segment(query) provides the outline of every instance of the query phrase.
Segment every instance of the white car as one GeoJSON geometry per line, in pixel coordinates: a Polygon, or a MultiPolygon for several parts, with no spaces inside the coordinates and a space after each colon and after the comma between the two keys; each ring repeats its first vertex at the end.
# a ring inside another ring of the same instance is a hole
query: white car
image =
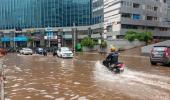
{"type": "Polygon", "coordinates": [[[63,58],[73,58],[73,56],[74,56],[72,51],[67,47],[62,47],[58,49],[57,52],[57,56],[63,58]]]}
{"type": "Polygon", "coordinates": [[[22,48],[19,52],[20,54],[31,55],[33,54],[33,50],[29,48],[22,48]]]}

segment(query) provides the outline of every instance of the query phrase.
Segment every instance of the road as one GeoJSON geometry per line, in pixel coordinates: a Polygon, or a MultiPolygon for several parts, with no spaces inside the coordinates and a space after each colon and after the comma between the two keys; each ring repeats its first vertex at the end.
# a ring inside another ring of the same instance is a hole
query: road
{"type": "Polygon", "coordinates": [[[99,62],[107,55],[78,53],[73,59],[65,59],[54,57],[50,55],[46,57],[38,55],[27,55],[9,54],[6,56],[4,64],[6,65],[5,69],[6,77],[7,77],[5,87],[5,96],[6,100],[170,100],[170,67],[161,66],[159,65],[155,66],[151,66],[149,62],[149,58],[140,56],[135,54],[131,55],[127,52],[120,54],[120,61],[124,62],[128,66],[125,70],[125,72],[119,75],[115,75],[110,72],[99,62]]]}

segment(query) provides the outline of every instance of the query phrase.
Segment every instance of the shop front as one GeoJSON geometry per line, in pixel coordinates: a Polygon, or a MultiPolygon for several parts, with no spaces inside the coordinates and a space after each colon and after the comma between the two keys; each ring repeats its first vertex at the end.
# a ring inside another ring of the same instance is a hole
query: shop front
{"type": "Polygon", "coordinates": [[[4,48],[10,47],[10,38],[8,37],[2,37],[1,40],[3,49],[4,48]]]}
{"type": "Polygon", "coordinates": [[[18,36],[13,38],[15,39],[13,40],[14,42],[15,47],[27,47],[27,43],[28,39],[26,36],[18,36]]]}

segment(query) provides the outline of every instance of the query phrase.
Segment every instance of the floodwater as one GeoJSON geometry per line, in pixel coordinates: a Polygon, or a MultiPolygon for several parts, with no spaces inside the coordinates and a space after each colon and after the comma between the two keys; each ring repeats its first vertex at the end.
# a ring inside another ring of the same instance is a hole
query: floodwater
{"type": "Polygon", "coordinates": [[[105,55],[93,54],[86,54],[80,53],[75,55],[74,59],[65,59],[54,57],[50,55],[46,57],[39,55],[31,55],[33,56],[25,55],[9,54],[6,56],[4,64],[6,65],[5,70],[6,75],[5,92],[5,96],[6,100],[170,100],[170,67],[160,66],[151,66],[149,62],[149,58],[145,57],[134,56],[132,57],[123,53],[120,57],[120,61],[124,62],[127,66],[124,73],[116,75],[110,72],[101,64],[101,60],[105,57],[105,55]]]}

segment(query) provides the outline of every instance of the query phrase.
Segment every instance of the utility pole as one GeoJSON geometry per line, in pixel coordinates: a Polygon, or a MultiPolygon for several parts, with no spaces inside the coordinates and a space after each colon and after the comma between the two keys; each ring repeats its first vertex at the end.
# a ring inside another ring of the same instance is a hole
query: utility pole
{"type": "Polygon", "coordinates": [[[73,39],[74,37],[73,43],[74,41],[73,45],[74,43],[73,47],[74,45],[73,50],[75,54],[75,48],[76,42],[76,38],[75,34],[76,36],[75,29],[75,23],[73,23],[73,32],[74,30],[73,37],[74,35],[73,39]]]}
{"type": "Polygon", "coordinates": [[[51,35],[50,34],[52,33],[48,32],[48,34],[49,44],[48,44],[50,48],[51,43],[50,45],[51,39],[51,35]]]}
{"type": "Polygon", "coordinates": [[[14,31],[13,40],[14,50],[16,50],[15,38],[15,29],[14,31]]]}

